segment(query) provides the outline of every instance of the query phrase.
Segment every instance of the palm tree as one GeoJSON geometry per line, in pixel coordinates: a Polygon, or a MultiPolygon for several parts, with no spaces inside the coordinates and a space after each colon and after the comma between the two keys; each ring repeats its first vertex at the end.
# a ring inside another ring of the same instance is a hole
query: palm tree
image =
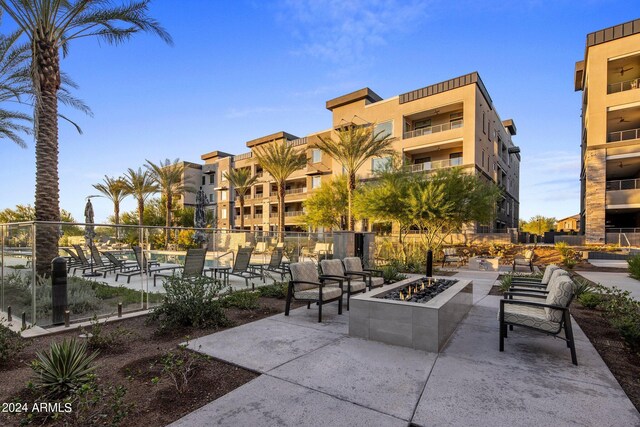
{"type": "Polygon", "coordinates": [[[125,174],[123,180],[126,194],[134,196],[136,198],[139,221],[139,225],[143,226],[143,218],[146,199],[152,194],[158,192],[158,188],[153,181],[148,171],[143,171],[141,167],[136,171],[130,168],[129,168],[125,174]]]}
{"type": "Polygon", "coordinates": [[[291,146],[285,142],[271,144],[265,147],[258,147],[255,152],[256,157],[261,166],[270,174],[275,181],[277,186],[278,200],[278,227],[279,241],[284,243],[284,232],[285,214],[284,210],[285,200],[285,189],[286,179],[297,170],[302,168],[306,165],[307,161],[305,153],[301,151],[297,151],[291,146]]]}
{"type": "Polygon", "coordinates": [[[115,178],[109,177],[105,175],[104,179],[102,183],[94,184],[93,187],[100,192],[107,198],[113,202],[114,210],[114,221],[116,226],[115,233],[117,239],[119,236],[119,230],[118,226],[120,222],[120,204],[124,198],[128,196],[126,185],[122,177],[115,178]]]}
{"type": "Polygon", "coordinates": [[[167,159],[156,164],[148,160],[145,166],[149,172],[152,180],[155,183],[165,200],[166,216],[166,222],[165,245],[168,244],[168,236],[169,238],[168,228],[171,227],[171,220],[174,197],[184,194],[186,192],[195,192],[195,189],[191,186],[189,181],[185,176],[185,165],[178,158],[173,161],[167,159]]]}
{"type": "MultiPolygon", "coordinates": [[[[31,70],[32,86],[35,96],[36,176],[35,208],[37,221],[59,221],[58,142],[58,93],[61,85],[60,50],[66,55],[71,40],[90,37],[95,37],[108,43],[116,44],[126,41],[138,32],[152,32],[168,43],[172,42],[168,33],[154,20],[148,16],[148,7],[150,0],[133,1],[123,5],[115,5],[111,2],[92,0],[0,0],[0,6],[28,39],[31,50],[31,70]]],[[[43,274],[47,273],[51,259],[57,255],[57,234],[43,226],[36,232],[36,250],[37,270],[43,274]]]]}
{"type": "Polygon", "coordinates": [[[228,172],[224,172],[224,176],[233,187],[238,196],[238,200],[240,207],[240,228],[244,230],[244,212],[245,196],[252,186],[258,179],[258,175],[251,176],[251,170],[248,168],[243,168],[241,169],[232,169],[228,172]]]}
{"type": "Polygon", "coordinates": [[[336,131],[338,140],[328,139],[320,136],[316,146],[340,163],[341,163],[347,176],[348,204],[347,218],[349,231],[353,231],[354,227],[353,208],[353,194],[356,187],[356,173],[369,159],[393,154],[394,152],[391,146],[393,140],[387,130],[382,130],[374,134],[374,125],[362,126],[352,125],[336,131]]]}

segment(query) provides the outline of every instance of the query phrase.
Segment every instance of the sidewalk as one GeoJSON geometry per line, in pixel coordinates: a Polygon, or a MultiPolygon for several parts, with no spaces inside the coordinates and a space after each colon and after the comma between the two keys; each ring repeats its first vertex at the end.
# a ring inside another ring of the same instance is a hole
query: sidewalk
{"type": "Polygon", "coordinates": [[[640,425],[640,416],[580,328],[574,326],[579,366],[572,366],[568,349],[563,341],[518,328],[510,333],[503,353],[498,352],[498,326],[496,318],[499,297],[486,295],[498,273],[464,272],[457,277],[474,277],[474,306],[441,353],[430,353],[353,338],[347,335],[348,311],[339,317],[335,304],[327,305],[323,311],[323,323],[316,323],[315,310],[304,307],[292,311],[288,318],[281,314],[192,341],[190,347],[219,359],[259,372],[261,376],[175,422],[172,426],[246,425],[274,426],[279,425],[357,426],[458,425],[620,425],[631,426],[640,425]]]}
{"type": "Polygon", "coordinates": [[[582,271],[576,271],[576,273],[595,283],[599,283],[604,286],[610,288],[614,286],[621,289],[630,291],[631,297],[637,300],[640,300],[640,281],[637,280],[630,277],[628,271],[618,273],[608,272],[582,271]]]}

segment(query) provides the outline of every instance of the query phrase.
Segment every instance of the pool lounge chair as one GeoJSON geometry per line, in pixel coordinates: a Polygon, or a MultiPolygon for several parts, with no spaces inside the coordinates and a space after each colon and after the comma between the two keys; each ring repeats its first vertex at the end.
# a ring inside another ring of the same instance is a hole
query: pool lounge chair
{"type": "Polygon", "coordinates": [[[169,278],[177,275],[179,269],[179,277],[186,278],[205,277],[203,273],[206,257],[207,249],[197,248],[191,248],[187,250],[185,258],[184,265],[182,266],[161,268],[153,271],[162,271],[171,270],[171,273],[162,273],[158,272],[154,274],[153,281],[153,286],[156,287],[156,280],[158,277],[169,278]]]}

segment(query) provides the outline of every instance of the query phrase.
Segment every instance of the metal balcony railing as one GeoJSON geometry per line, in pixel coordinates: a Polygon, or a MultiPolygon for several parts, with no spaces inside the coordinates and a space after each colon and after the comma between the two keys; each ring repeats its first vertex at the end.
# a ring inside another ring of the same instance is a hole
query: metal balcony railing
{"type": "MultiPolygon", "coordinates": [[[[307,187],[302,187],[300,188],[294,188],[285,190],[285,195],[302,194],[307,192],[307,187]]],[[[272,196],[276,196],[278,195],[277,191],[271,191],[270,195],[272,196]]]]}
{"type": "Polygon", "coordinates": [[[457,166],[462,165],[462,159],[460,156],[459,158],[447,159],[421,163],[417,164],[411,165],[409,167],[410,172],[420,172],[427,171],[449,167],[457,166]]]}
{"type": "Polygon", "coordinates": [[[293,140],[288,141],[287,144],[289,146],[293,146],[293,147],[307,144],[307,137],[302,137],[304,138],[300,138],[293,140]]]}
{"type": "Polygon", "coordinates": [[[254,218],[259,219],[260,219],[264,216],[263,215],[262,213],[256,213],[255,215],[254,213],[254,218]]]}
{"type": "Polygon", "coordinates": [[[617,142],[629,140],[640,139],[640,129],[630,129],[628,130],[619,131],[613,132],[608,133],[608,142],[617,142]]]}
{"type": "Polygon", "coordinates": [[[625,81],[616,83],[608,84],[607,91],[608,94],[616,93],[630,90],[640,88],[640,78],[636,78],[629,80],[625,81]]]}
{"type": "Polygon", "coordinates": [[[412,131],[404,132],[403,139],[407,139],[440,132],[446,131],[463,127],[463,119],[459,119],[450,122],[414,130],[412,131]]]}
{"type": "Polygon", "coordinates": [[[640,188],[640,179],[626,179],[624,180],[612,180],[606,182],[606,191],[632,190],[636,190],[640,188]]]}
{"type": "Polygon", "coordinates": [[[245,159],[250,158],[253,156],[253,152],[246,152],[248,153],[244,153],[237,155],[233,156],[233,161],[237,161],[245,159]]]}
{"type": "MultiPolygon", "coordinates": [[[[304,215],[304,211],[285,211],[285,217],[293,217],[300,216],[304,215]]],[[[276,218],[278,217],[278,213],[276,212],[271,212],[270,214],[270,218],[276,218]]]]}

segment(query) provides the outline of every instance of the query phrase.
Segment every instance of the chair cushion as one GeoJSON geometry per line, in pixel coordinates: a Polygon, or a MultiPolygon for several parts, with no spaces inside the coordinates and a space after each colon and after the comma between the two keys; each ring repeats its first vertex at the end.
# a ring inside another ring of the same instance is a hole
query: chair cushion
{"type": "MultiPolygon", "coordinates": [[[[549,285],[548,289],[549,293],[547,294],[546,303],[548,304],[566,307],[569,303],[574,291],[574,282],[567,276],[557,276],[549,285]]],[[[563,312],[557,309],[545,308],[546,316],[549,321],[560,322],[563,316],[563,312]]]]}
{"type": "Polygon", "coordinates": [[[540,283],[545,285],[548,284],[551,278],[552,273],[556,270],[560,268],[556,265],[552,264],[549,264],[546,268],[543,276],[540,283]]]}
{"type": "Polygon", "coordinates": [[[347,257],[343,260],[345,267],[347,271],[361,272],[363,271],[362,266],[362,262],[360,258],[358,257],[347,257]]]}
{"type": "Polygon", "coordinates": [[[379,287],[384,285],[384,278],[382,277],[371,277],[371,283],[372,287],[379,287]]]}
{"type": "MultiPolygon", "coordinates": [[[[505,322],[513,324],[517,324],[534,328],[549,332],[556,333],[560,331],[560,323],[547,319],[546,313],[544,308],[520,305],[506,304],[504,306],[505,311],[504,316],[505,322]]],[[[500,320],[500,313],[498,313],[498,320],[500,320]]]]}
{"type": "MultiPolygon", "coordinates": [[[[294,292],[294,298],[300,300],[319,300],[319,287],[314,289],[308,289],[294,292]]],[[[342,291],[339,287],[335,286],[325,286],[322,290],[322,296],[324,301],[340,297],[342,295],[342,291]]]]}
{"type": "Polygon", "coordinates": [[[323,275],[344,276],[344,269],[341,260],[337,259],[333,259],[331,260],[324,260],[320,261],[320,264],[323,275]]]}
{"type": "MultiPolygon", "coordinates": [[[[301,263],[294,263],[290,264],[290,268],[291,276],[293,281],[303,281],[310,282],[319,283],[319,279],[317,270],[316,265],[312,262],[303,262],[301,263]]],[[[317,289],[317,287],[312,285],[304,284],[297,284],[295,290],[300,291],[310,289],[317,289]]]]}
{"type": "MultiPolygon", "coordinates": [[[[362,290],[366,287],[366,283],[362,281],[360,280],[362,279],[358,279],[354,281],[353,280],[350,282],[351,290],[352,293],[357,292],[362,290]]],[[[330,282],[324,286],[339,287],[339,283],[335,282],[330,282]]],[[[346,293],[347,291],[347,281],[343,282],[343,289],[346,293]]]]}

